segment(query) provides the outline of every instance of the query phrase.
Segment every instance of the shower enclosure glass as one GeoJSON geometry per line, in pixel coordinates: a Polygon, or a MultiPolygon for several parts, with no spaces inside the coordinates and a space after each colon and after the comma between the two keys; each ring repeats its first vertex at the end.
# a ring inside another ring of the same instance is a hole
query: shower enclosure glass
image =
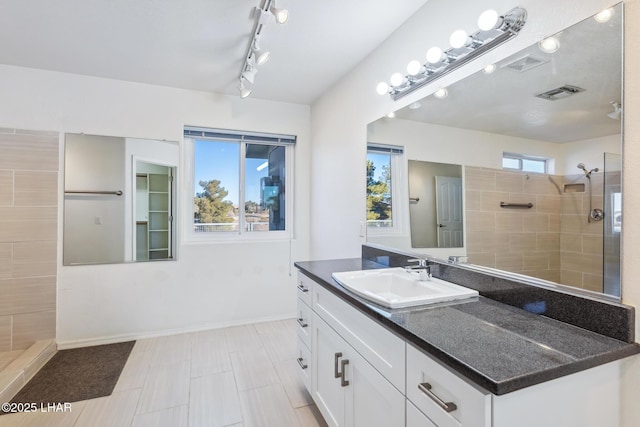
{"type": "Polygon", "coordinates": [[[605,294],[620,296],[620,283],[621,278],[620,269],[621,240],[620,240],[622,225],[622,197],[621,180],[622,156],[618,154],[604,153],[604,204],[605,216],[604,220],[603,257],[603,290],[605,294]]]}

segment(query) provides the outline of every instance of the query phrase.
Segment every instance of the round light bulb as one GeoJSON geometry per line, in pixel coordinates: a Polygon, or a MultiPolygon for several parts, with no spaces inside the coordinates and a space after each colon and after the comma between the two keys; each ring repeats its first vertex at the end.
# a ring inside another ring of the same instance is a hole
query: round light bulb
{"type": "Polygon", "coordinates": [[[439,62],[442,60],[443,54],[442,50],[439,47],[435,46],[433,47],[432,47],[427,51],[426,58],[429,63],[434,64],[439,62]]]}
{"type": "Polygon", "coordinates": [[[499,20],[499,14],[494,10],[489,9],[483,12],[479,17],[478,22],[478,26],[480,30],[484,31],[488,31],[492,29],[496,28],[499,20]]]}
{"type": "Polygon", "coordinates": [[[400,73],[399,72],[391,75],[390,80],[392,86],[401,86],[404,81],[404,76],[400,73]]]}
{"type": "Polygon", "coordinates": [[[406,70],[407,68],[407,73],[412,76],[416,75],[420,72],[422,68],[422,64],[417,60],[413,60],[408,63],[406,70]]]}
{"type": "Polygon", "coordinates": [[[468,38],[469,38],[465,30],[457,30],[452,33],[452,34],[450,38],[450,45],[454,48],[460,48],[468,44],[468,38]]]}
{"type": "Polygon", "coordinates": [[[395,118],[396,114],[395,116],[395,112],[389,112],[387,115],[388,118],[395,118]]]}
{"type": "Polygon", "coordinates": [[[376,86],[376,90],[379,95],[384,95],[388,93],[389,89],[389,87],[387,83],[385,82],[381,82],[376,86]]]}
{"type": "Polygon", "coordinates": [[[446,88],[441,88],[434,92],[434,96],[439,99],[442,99],[447,97],[448,96],[448,92],[446,88]]]}
{"type": "Polygon", "coordinates": [[[594,16],[594,19],[598,22],[602,23],[606,22],[610,20],[613,14],[613,10],[610,8],[602,11],[594,16]]]}
{"type": "Polygon", "coordinates": [[[485,66],[483,70],[483,71],[485,74],[489,74],[493,73],[496,69],[496,65],[494,64],[490,64],[486,66],[485,66]]]}
{"type": "Polygon", "coordinates": [[[552,53],[556,52],[559,48],[560,46],[559,42],[556,38],[552,37],[548,37],[540,42],[539,44],[539,48],[544,52],[548,53],[552,53]]]}

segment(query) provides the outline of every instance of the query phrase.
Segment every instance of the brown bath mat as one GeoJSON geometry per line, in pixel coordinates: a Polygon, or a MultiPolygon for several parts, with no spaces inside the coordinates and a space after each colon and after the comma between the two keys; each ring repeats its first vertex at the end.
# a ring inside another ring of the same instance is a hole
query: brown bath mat
{"type": "Polygon", "coordinates": [[[114,388],[123,368],[136,341],[127,342],[58,351],[42,368],[20,391],[11,402],[52,404],[78,401],[110,395],[114,388]]]}

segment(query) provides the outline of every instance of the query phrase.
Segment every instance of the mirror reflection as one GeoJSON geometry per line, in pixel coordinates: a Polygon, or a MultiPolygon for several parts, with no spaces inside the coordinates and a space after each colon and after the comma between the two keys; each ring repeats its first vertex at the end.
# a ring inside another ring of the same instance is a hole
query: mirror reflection
{"type": "MultiPolygon", "coordinates": [[[[368,126],[368,143],[398,147],[403,154],[406,170],[413,161],[455,164],[461,167],[464,198],[464,247],[460,249],[441,249],[436,241],[425,237],[429,231],[417,229],[417,215],[421,224],[431,221],[425,214],[407,215],[405,233],[400,226],[393,239],[368,229],[367,241],[407,251],[420,252],[447,259],[449,255],[461,255],[476,268],[520,274],[538,280],[555,282],[620,297],[621,176],[622,48],[622,4],[612,8],[609,20],[589,18],[552,36],[553,42],[538,43],[448,87],[444,98],[429,96],[395,113],[395,118],[383,117],[368,126]],[[419,243],[429,241],[430,246],[419,243]]],[[[392,206],[396,222],[403,222],[402,205],[412,209],[415,197],[410,189],[396,195],[392,206]]],[[[408,182],[407,174],[403,177],[401,172],[396,179],[408,182]]],[[[412,184],[396,181],[396,188],[412,184]]]]}
{"type": "Polygon", "coordinates": [[[77,134],[66,134],[65,139],[63,265],[72,265],[157,260],[175,259],[175,179],[179,150],[178,144],[173,142],[131,138],[77,134]]]}

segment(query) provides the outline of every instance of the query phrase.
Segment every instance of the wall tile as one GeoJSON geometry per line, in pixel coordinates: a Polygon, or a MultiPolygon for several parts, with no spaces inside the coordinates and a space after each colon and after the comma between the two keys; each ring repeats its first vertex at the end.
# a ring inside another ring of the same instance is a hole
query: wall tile
{"type": "Polygon", "coordinates": [[[0,316],[9,314],[30,313],[44,311],[54,310],[56,301],[56,277],[39,277],[37,278],[1,279],[0,282],[0,310],[0,316]]]}
{"type": "Polygon", "coordinates": [[[483,191],[481,194],[481,210],[489,212],[499,212],[505,210],[500,205],[501,202],[507,202],[509,194],[504,192],[490,191],[483,191]]]}
{"type": "Polygon", "coordinates": [[[467,211],[472,210],[481,210],[481,191],[467,190],[465,192],[465,208],[467,211]]]}
{"type": "Polygon", "coordinates": [[[15,193],[14,202],[15,206],[57,206],[57,189],[58,172],[15,171],[15,193]]]}
{"type": "Polygon", "coordinates": [[[492,212],[472,212],[466,218],[466,225],[469,230],[478,231],[495,231],[495,214],[492,212]]]}
{"type": "Polygon", "coordinates": [[[567,270],[563,268],[561,271],[561,283],[567,285],[582,288],[582,273],[574,271],[567,270]]]}
{"type": "Polygon", "coordinates": [[[582,235],[574,233],[566,233],[562,232],[560,238],[560,249],[563,251],[582,252],[582,235]]]}
{"type": "Polygon", "coordinates": [[[524,177],[521,173],[503,172],[496,172],[496,190],[500,191],[519,193],[523,193],[524,177]]]}
{"type": "Polygon", "coordinates": [[[546,253],[539,254],[525,254],[523,258],[524,264],[524,270],[545,270],[549,269],[549,255],[546,253]]]}
{"type": "Polygon", "coordinates": [[[471,167],[465,167],[465,188],[472,190],[477,190],[492,191],[496,189],[496,172],[491,169],[487,169],[471,167]]]}
{"type": "Polygon", "coordinates": [[[13,171],[9,170],[0,170],[0,206],[13,206],[13,190],[14,186],[13,177],[13,171]]]}
{"type": "Polygon", "coordinates": [[[560,235],[557,233],[536,233],[536,246],[537,250],[542,251],[551,251],[558,252],[560,247],[560,235]]]}
{"type": "Polygon", "coordinates": [[[521,272],[523,269],[523,253],[507,253],[505,254],[496,254],[495,259],[496,264],[496,268],[513,272],[521,272]]]}
{"type": "Polygon", "coordinates": [[[533,213],[525,216],[523,224],[523,232],[548,232],[550,227],[549,224],[549,214],[537,214],[533,213]]]}
{"type": "Polygon", "coordinates": [[[495,222],[495,228],[496,232],[523,232],[523,217],[522,213],[515,212],[511,211],[501,212],[496,213],[495,222]]]}
{"type": "Polygon", "coordinates": [[[14,243],[13,254],[13,262],[16,263],[45,262],[56,262],[57,258],[57,243],[54,239],[47,241],[21,242],[14,243]]]}
{"type": "Polygon", "coordinates": [[[511,233],[510,251],[519,252],[536,250],[536,243],[537,237],[535,233],[511,233]]]}
{"type": "Polygon", "coordinates": [[[28,207],[14,208],[0,207],[0,242],[15,242],[26,241],[55,240],[57,235],[57,208],[53,207],[27,208],[28,207]]]}
{"type": "Polygon", "coordinates": [[[23,314],[18,314],[13,316],[13,350],[26,349],[32,344],[37,341],[55,338],[56,320],[56,313],[54,309],[49,311],[23,314]]]}
{"type": "Polygon", "coordinates": [[[537,195],[535,198],[534,207],[538,213],[550,213],[557,214],[560,212],[561,202],[561,196],[557,195],[537,195]]]}
{"type": "Polygon", "coordinates": [[[11,334],[12,320],[12,316],[8,315],[0,316],[0,352],[6,352],[11,351],[11,334]]]}
{"type": "Polygon", "coordinates": [[[12,274],[12,262],[11,264],[12,256],[12,243],[0,243],[0,279],[6,278],[10,278],[12,274]]]}
{"type": "Polygon", "coordinates": [[[603,292],[603,282],[604,282],[602,274],[593,274],[583,273],[583,287],[586,289],[597,292],[603,292]]]}
{"type": "Polygon", "coordinates": [[[599,255],[603,255],[603,237],[596,235],[583,235],[582,238],[583,245],[582,243],[584,253],[599,255]]]}
{"type": "Polygon", "coordinates": [[[468,262],[470,263],[488,267],[495,268],[495,255],[491,253],[492,254],[488,254],[479,253],[477,254],[473,254],[468,257],[468,262]]]}
{"type": "Polygon", "coordinates": [[[602,274],[603,261],[601,256],[579,253],[565,253],[562,259],[562,268],[567,270],[593,274],[602,274]]]}
{"type": "Polygon", "coordinates": [[[0,134],[0,143],[2,155],[0,157],[0,169],[31,170],[39,170],[58,171],[58,135],[28,134],[0,134]]]}

